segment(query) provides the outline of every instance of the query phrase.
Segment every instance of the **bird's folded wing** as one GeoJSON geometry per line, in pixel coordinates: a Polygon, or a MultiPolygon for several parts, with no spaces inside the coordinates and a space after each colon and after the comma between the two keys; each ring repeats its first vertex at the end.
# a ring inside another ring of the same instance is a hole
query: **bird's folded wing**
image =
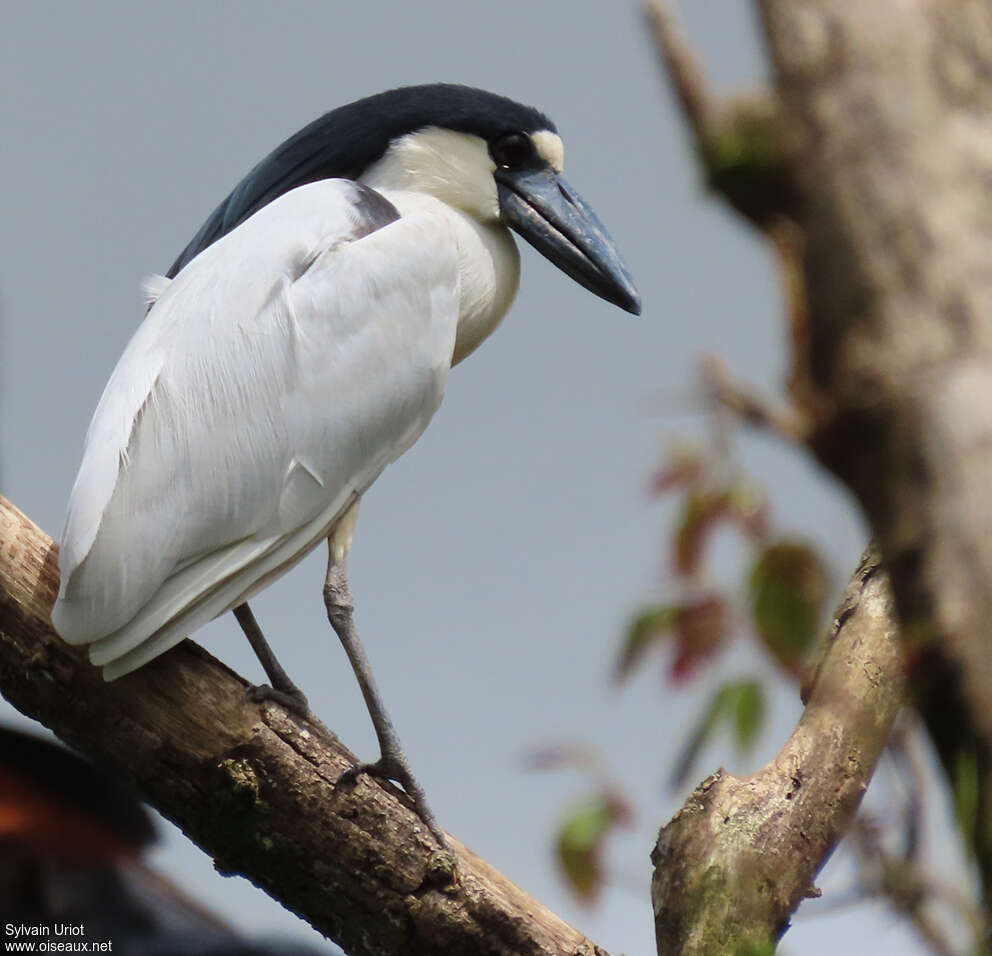
{"type": "Polygon", "coordinates": [[[458,281],[456,251],[423,216],[399,219],[384,198],[350,181],[324,181],[299,188],[279,198],[198,256],[164,289],[123,355],[94,414],[71,500],[60,554],[61,590],[51,619],[59,633],[72,643],[100,642],[94,656],[109,662],[161,633],[156,645],[178,642],[170,622],[188,631],[231,606],[260,581],[279,572],[318,541],[352,499],[420,435],[440,402],[456,334],[458,281]]]}
{"type": "Polygon", "coordinates": [[[152,598],[127,625],[90,645],[91,663],[103,667],[105,680],[113,680],[138,668],[168,650],[197,628],[248,599],[258,586],[278,576],[324,538],[355,495],[346,488],[322,513],[293,532],[270,539],[251,538],[228,546],[201,558],[169,577],[152,598]]]}

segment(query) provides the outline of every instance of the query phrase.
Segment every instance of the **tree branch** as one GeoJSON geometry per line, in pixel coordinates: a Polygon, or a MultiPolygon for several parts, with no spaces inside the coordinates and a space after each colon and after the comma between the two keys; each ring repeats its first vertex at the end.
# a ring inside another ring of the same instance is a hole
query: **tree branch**
{"type": "Polygon", "coordinates": [[[211,856],[222,873],[242,874],[353,954],[464,954],[468,956],[607,956],[604,952],[451,837],[457,858],[440,851],[399,791],[362,777],[355,783],[336,785],[340,774],[355,762],[352,754],[321,726],[301,723],[274,704],[256,705],[246,701],[246,682],[189,641],[136,672],[108,685],[79,649],[65,644],[52,632],[48,616],[58,588],[57,546],[10,503],[0,496],[0,692],[23,713],[42,722],[71,745],[119,773],[211,856]]]}
{"type": "Polygon", "coordinates": [[[764,430],[792,444],[803,440],[806,423],[794,408],[772,400],[748,385],[735,379],[725,361],[718,355],[705,355],[700,362],[700,375],[704,390],[710,400],[732,414],[735,419],[764,430]]]}
{"type": "Polygon", "coordinates": [[[812,882],[849,826],[889,736],[903,697],[902,671],[888,580],[878,565],[878,556],[869,550],[845,592],[807,694],[805,710],[789,741],[771,763],[751,777],[740,778],[720,770],[701,784],[670,823],[661,830],[652,858],[655,866],[652,888],[658,953],[686,956],[764,952],[786,929],[791,915],[804,898],[819,895],[812,882]]]}

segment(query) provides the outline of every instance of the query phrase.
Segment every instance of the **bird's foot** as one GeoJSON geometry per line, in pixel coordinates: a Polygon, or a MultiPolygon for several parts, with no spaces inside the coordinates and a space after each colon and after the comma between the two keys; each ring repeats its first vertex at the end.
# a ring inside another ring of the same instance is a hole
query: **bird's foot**
{"type": "Polygon", "coordinates": [[[383,753],[377,761],[366,763],[360,763],[344,771],[338,779],[338,784],[352,782],[361,774],[366,774],[380,780],[388,780],[399,784],[410,798],[417,814],[433,836],[442,850],[452,852],[443,831],[439,826],[428,804],[423,789],[414,777],[403,754],[389,754],[383,753]]]}
{"type": "Polygon", "coordinates": [[[299,689],[294,686],[290,689],[278,689],[266,684],[251,685],[246,688],[246,697],[253,702],[258,703],[271,700],[279,703],[291,712],[304,719],[311,720],[312,716],[307,698],[299,689]]]}

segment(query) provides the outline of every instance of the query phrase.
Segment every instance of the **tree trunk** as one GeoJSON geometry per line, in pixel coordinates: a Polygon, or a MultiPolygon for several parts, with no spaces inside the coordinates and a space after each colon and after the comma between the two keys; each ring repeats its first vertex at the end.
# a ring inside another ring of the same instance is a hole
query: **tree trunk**
{"type": "Polygon", "coordinates": [[[809,394],[816,396],[811,444],[820,459],[855,492],[873,529],[892,578],[911,686],[959,802],[971,810],[962,822],[981,874],[987,905],[992,884],[992,660],[989,636],[992,608],[992,208],[988,193],[992,175],[992,8],[986,0],[762,0],[759,4],[777,76],[777,85],[795,147],[789,161],[801,194],[798,220],[804,239],[802,265],[809,324],[809,394]]]}

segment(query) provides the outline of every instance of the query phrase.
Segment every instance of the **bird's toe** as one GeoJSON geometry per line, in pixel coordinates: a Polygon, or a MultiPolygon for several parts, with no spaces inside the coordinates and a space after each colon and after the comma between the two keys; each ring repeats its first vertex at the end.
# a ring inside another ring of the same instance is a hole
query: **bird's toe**
{"type": "Polygon", "coordinates": [[[299,689],[294,692],[279,690],[267,684],[249,685],[245,692],[247,699],[255,703],[262,703],[266,701],[274,701],[280,704],[293,713],[302,718],[309,720],[312,716],[307,698],[299,689]]]}

